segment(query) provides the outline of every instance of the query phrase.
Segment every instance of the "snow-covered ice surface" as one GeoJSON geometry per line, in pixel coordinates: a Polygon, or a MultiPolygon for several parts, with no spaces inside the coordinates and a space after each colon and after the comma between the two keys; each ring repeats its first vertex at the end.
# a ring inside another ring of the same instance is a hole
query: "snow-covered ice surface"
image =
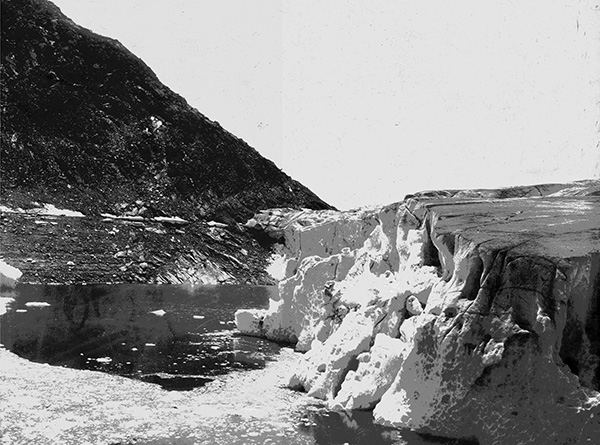
{"type": "Polygon", "coordinates": [[[536,186],[501,190],[427,192],[381,208],[344,212],[273,209],[259,213],[246,224],[283,243],[278,261],[285,278],[279,282],[279,295],[272,297],[268,309],[239,309],[235,315],[237,328],[245,334],[294,343],[297,351],[307,351],[301,364],[290,372],[289,386],[322,400],[333,410],[371,409],[376,424],[450,437],[476,438],[482,443],[535,443],[539,445],[592,442],[600,431],[600,408],[597,381],[598,359],[594,345],[599,332],[590,328],[598,317],[593,297],[600,247],[597,235],[600,217],[596,180],[583,191],[575,186],[576,197],[543,197],[561,185],[536,186]]]}
{"type": "MultiPolygon", "coordinates": [[[[265,368],[249,371],[234,371],[191,391],[165,391],[157,385],[94,371],[83,371],[30,362],[0,347],[0,443],[13,445],[38,444],[132,444],[233,445],[274,444],[289,445],[381,445],[390,444],[421,445],[459,442],[422,437],[410,431],[400,431],[373,425],[370,412],[331,412],[319,401],[285,387],[288,371],[297,367],[300,355],[287,348],[281,350],[276,361],[268,362],[265,368]]],[[[105,357],[96,360],[105,362],[111,358],[105,357]]]]}
{"type": "Polygon", "coordinates": [[[163,439],[164,443],[201,444],[252,444],[273,443],[310,444],[315,443],[309,432],[303,432],[297,427],[312,399],[283,387],[287,368],[295,366],[296,353],[284,348],[276,361],[268,363],[264,369],[232,373],[222,376],[203,387],[184,392],[168,392],[155,385],[94,371],[81,371],[30,362],[0,348],[0,409],[2,443],[19,444],[145,443],[163,439]]]}

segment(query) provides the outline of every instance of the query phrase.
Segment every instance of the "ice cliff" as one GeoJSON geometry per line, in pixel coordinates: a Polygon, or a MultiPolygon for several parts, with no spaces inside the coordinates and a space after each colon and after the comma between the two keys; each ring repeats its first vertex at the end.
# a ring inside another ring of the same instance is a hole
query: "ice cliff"
{"type": "Polygon", "coordinates": [[[305,352],[301,366],[291,371],[288,385],[325,401],[333,409],[371,409],[376,423],[443,436],[476,438],[481,444],[520,443],[552,444],[585,443],[600,434],[600,224],[600,181],[584,181],[576,183],[493,190],[424,192],[383,208],[345,212],[273,210],[260,212],[247,225],[267,233],[279,242],[278,266],[282,267],[278,298],[271,300],[268,310],[240,310],[235,319],[240,332],[295,343],[297,350],[305,352]]]}

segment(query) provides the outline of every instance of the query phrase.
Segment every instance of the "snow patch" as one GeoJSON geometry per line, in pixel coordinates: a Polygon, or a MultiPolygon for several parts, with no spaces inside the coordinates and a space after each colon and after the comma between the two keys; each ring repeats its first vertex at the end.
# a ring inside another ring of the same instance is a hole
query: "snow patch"
{"type": "Polygon", "coordinates": [[[213,227],[225,228],[229,226],[226,224],[214,221],[209,221],[207,224],[208,226],[213,227]]]}
{"type": "Polygon", "coordinates": [[[286,271],[288,259],[285,255],[279,254],[273,254],[269,260],[269,264],[266,269],[267,273],[276,280],[280,281],[286,278],[286,271]]]}
{"type": "Polygon", "coordinates": [[[159,222],[173,224],[180,224],[180,225],[189,223],[188,222],[188,221],[179,217],[175,216],[171,217],[154,217],[153,220],[159,222]]]}
{"type": "Polygon", "coordinates": [[[22,274],[20,270],[8,264],[1,259],[0,260],[0,286],[14,287],[17,281],[21,278],[22,274]]]}
{"type": "Polygon", "coordinates": [[[44,204],[41,209],[33,209],[33,213],[37,213],[41,215],[55,216],[78,217],[86,217],[83,213],[76,211],[65,209],[60,209],[55,206],[51,204],[44,204]]]}
{"type": "MultiPolygon", "coordinates": [[[[40,207],[37,207],[26,210],[22,209],[23,208],[12,209],[4,205],[0,205],[0,212],[9,213],[22,213],[35,215],[48,216],[55,216],[78,217],[86,217],[82,212],[65,209],[61,209],[52,204],[44,204],[40,207]]],[[[32,204],[39,206],[38,202],[32,204]]]]}

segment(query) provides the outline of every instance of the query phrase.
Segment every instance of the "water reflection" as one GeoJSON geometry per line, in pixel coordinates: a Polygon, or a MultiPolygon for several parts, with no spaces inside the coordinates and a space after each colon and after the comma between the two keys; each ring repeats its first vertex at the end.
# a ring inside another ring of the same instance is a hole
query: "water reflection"
{"type": "Polygon", "coordinates": [[[378,425],[373,423],[372,412],[368,411],[361,411],[347,412],[343,411],[337,412],[328,411],[323,407],[315,406],[310,408],[300,420],[299,429],[304,432],[314,437],[316,445],[341,445],[345,444],[360,445],[386,445],[390,444],[401,445],[431,445],[435,444],[458,445],[472,445],[477,443],[472,441],[426,436],[407,430],[399,430],[378,425]]]}
{"type": "Polygon", "coordinates": [[[98,370],[135,378],[159,384],[166,389],[187,390],[205,384],[213,376],[228,372],[233,369],[261,367],[278,352],[279,346],[265,340],[234,335],[233,313],[240,307],[266,308],[270,293],[277,290],[270,287],[225,285],[188,287],[182,286],[118,285],[72,286],[18,285],[14,291],[14,300],[0,320],[0,340],[6,348],[27,359],[80,369],[98,370]]]}
{"type": "MultiPolygon", "coordinates": [[[[142,380],[162,386],[165,390],[189,390],[204,385],[216,375],[236,369],[250,369],[263,367],[267,361],[276,358],[280,346],[265,340],[234,334],[232,320],[235,310],[241,307],[267,308],[269,296],[277,288],[242,286],[202,286],[193,288],[177,286],[117,285],[78,286],[19,285],[9,294],[2,292],[0,298],[13,297],[6,313],[0,317],[0,341],[8,349],[27,359],[80,369],[100,370],[142,380]]],[[[299,432],[299,441],[304,444],[307,437],[316,444],[331,445],[340,444],[407,444],[414,445],[437,444],[467,444],[456,440],[427,438],[410,431],[400,431],[373,424],[370,412],[329,412],[324,406],[308,406],[297,423],[291,419],[289,429],[299,432]]],[[[294,443],[273,438],[270,423],[265,425],[264,440],[258,435],[254,443],[294,443]]],[[[230,443],[249,443],[247,432],[241,428],[239,440],[230,443]]],[[[170,438],[146,443],[173,443],[170,438]]]]}

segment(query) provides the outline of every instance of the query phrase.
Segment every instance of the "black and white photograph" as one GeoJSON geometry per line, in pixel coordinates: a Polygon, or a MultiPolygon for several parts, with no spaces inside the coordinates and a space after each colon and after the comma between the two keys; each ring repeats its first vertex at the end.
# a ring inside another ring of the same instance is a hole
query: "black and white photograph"
{"type": "Polygon", "coordinates": [[[327,0],[0,0],[0,445],[592,445],[600,443],[600,5],[597,0],[327,0]]]}

